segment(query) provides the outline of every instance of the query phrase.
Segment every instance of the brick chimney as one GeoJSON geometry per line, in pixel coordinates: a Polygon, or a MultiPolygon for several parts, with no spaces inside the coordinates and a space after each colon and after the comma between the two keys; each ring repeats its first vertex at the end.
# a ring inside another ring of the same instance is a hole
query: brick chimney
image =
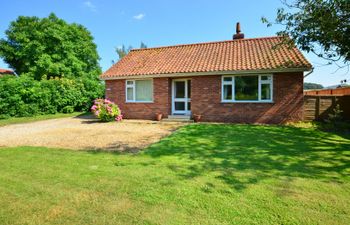
{"type": "Polygon", "coordinates": [[[237,22],[236,27],[236,34],[233,35],[233,39],[235,40],[236,39],[243,39],[244,38],[244,34],[242,33],[241,32],[240,24],[241,23],[237,22]]]}

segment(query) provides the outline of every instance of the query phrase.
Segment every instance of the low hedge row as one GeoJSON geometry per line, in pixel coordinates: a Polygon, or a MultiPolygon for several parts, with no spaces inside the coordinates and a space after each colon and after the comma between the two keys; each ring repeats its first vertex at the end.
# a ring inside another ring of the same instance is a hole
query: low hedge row
{"type": "Polygon", "coordinates": [[[94,99],[102,97],[104,92],[104,86],[98,80],[80,79],[71,79],[63,78],[37,81],[30,77],[24,76],[19,77],[9,76],[0,77],[0,118],[30,116],[40,114],[53,114],[58,112],[69,113],[76,111],[87,111],[93,103],[94,99]]]}

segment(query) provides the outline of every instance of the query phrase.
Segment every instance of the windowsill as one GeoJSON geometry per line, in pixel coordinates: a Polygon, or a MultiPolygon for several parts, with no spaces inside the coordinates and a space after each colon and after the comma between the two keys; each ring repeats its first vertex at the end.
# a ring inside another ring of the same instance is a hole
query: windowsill
{"type": "Polygon", "coordinates": [[[273,101],[221,101],[221,103],[270,103],[270,104],[275,102],[273,101]]]}
{"type": "Polygon", "coordinates": [[[154,101],[127,101],[124,103],[154,103],[154,101]]]}

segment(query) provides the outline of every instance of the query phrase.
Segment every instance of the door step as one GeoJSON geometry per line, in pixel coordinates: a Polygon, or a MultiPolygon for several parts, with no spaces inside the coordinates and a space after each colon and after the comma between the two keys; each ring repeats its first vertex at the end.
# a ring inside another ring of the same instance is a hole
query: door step
{"type": "Polygon", "coordinates": [[[191,117],[187,115],[169,115],[168,118],[165,118],[161,121],[170,122],[193,122],[193,120],[191,120],[191,117]]]}
{"type": "Polygon", "coordinates": [[[168,119],[185,119],[189,120],[192,118],[188,115],[168,115],[168,119]]]}

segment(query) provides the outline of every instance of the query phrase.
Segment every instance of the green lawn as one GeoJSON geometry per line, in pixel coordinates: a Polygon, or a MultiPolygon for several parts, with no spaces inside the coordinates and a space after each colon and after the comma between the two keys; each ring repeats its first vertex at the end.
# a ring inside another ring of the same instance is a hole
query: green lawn
{"type": "Polygon", "coordinates": [[[138,154],[115,154],[99,152],[78,152],[66,150],[28,147],[0,149],[0,224],[350,224],[350,140],[349,136],[326,133],[313,129],[273,126],[195,124],[181,128],[172,135],[138,154]]]}
{"type": "Polygon", "coordinates": [[[50,114],[44,115],[40,115],[28,117],[12,117],[5,119],[0,119],[0,127],[2,126],[14,124],[25,123],[38,121],[42,120],[53,119],[77,116],[83,113],[79,112],[73,112],[75,113],[70,113],[66,114],[62,113],[50,114]]]}

